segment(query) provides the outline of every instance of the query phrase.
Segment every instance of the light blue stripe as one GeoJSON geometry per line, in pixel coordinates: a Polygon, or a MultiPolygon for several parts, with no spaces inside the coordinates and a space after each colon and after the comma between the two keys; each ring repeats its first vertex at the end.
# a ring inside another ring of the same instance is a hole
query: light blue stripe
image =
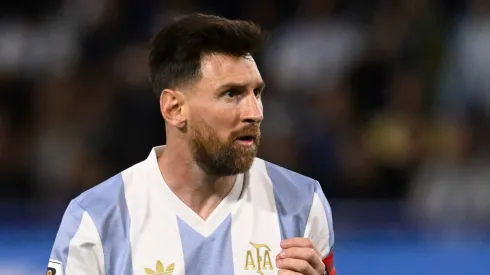
{"type": "Polygon", "coordinates": [[[103,246],[106,274],[111,275],[132,275],[133,273],[130,238],[130,219],[127,206],[122,175],[119,174],[81,195],[78,199],[81,205],[88,213],[94,222],[99,232],[103,246]]]}
{"type": "Polygon", "coordinates": [[[188,275],[201,275],[234,274],[234,270],[231,235],[231,215],[229,215],[215,231],[207,238],[197,232],[177,216],[184,257],[186,273],[188,275]]]}
{"type": "Polygon", "coordinates": [[[329,244],[331,250],[334,244],[334,240],[335,236],[334,235],[333,224],[332,213],[330,205],[318,181],[316,181],[315,188],[315,192],[318,196],[325,212],[328,224],[329,234],[329,244]]]}
{"type": "Polygon", "coordinates": [[[312,205],[314,190],[314,180],[271,163],[266,162],[266,166],[268,174],[273,184],[273,188],[279,219],[279,223],[281,231],[282,240],[294,237],[304,237],[305,230],[310,210],[312,205]]]}
{"type": "Polygon", "coordinates": [[[76,201],[71,201],[64,214],[55,240],[51,254],[50,259],[60,261],[62,264],[64,275],[66,272],[66,263],[69,251],[69,245],[72,239],[76,233],[81,223],[82,218],[84,211],[79,205],[76,201]]]}

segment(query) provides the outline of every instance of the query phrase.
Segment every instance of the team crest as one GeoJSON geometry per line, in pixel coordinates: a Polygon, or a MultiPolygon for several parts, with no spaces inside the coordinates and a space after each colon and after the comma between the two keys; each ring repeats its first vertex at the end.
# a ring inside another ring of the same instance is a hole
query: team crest
{"type": "Polygon", "coordinates": [[[146,268],[144,269],[146,274],[149,275],[172,275],[173,271],[174,271],[175,265],[173,264],[171,264],[165,268],[163,264],[159,259],[156,264],[155,270],[148,268],[146,268]]]}
{"type": "Polygon", "coordinates": [[[270,254],[271,250],[270,247],[265,244],[258,244],[251,242],[250,243],[253,249],[247,250],[246,254],[245,265],[245,270],[252,270],[261,275],[264,275],[263,271],[274,270],[274,268],[272,263],[270,254]]]}

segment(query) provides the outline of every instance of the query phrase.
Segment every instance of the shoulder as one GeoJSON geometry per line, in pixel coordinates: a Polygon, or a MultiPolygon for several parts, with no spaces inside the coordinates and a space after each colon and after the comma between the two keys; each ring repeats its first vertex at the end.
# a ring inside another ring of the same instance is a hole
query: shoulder
{"type": "Polygon", "coordinates": [[[273,184],[276,195],[280,195],[280,197],[294,197],[304,199],[312,199],[315,192],[318,192],[320,188],[318,181],[314,179],[273,163],[257,158],[256,162],[258,169],[265,173],[273,184]]]}
{"type": "Polygon", "coordinates": [[[99,268],[103,269],[104,253],[108,251],[118,256],[119,251],[123,251],[129,242],[130,217],[126,201],[126,186],[139,182],[130,176],[139,175],[141,170],[135,170],[134,166],[118,174],[113,176],[92,188],[84,192],[72,200],[68,206],[62,219],[52,251],[50,258],[62,264],[65,268],[71,265],[70,261],[74,262],[78,268],[96,268],[98,263],[102,263],[99,268]],[[98,262],[91,262],[96,259],[92,256],[96,254],[98,262]],[[88,266],[79,266],[84,262],[88,266]]]}
{"type": "Polygon", "coordinates": [[[119,203],[119,198],[124,195],[124,182],[123,178],[122,173],[117,173],[119,174],[113,176],[99,184],[81,194],[73,200],[76,203],[87,212],[92,212],[91,209],[97,212],[97,208],[103,209],[115,204],[119,203]]]}
{"type": "Polygon", "coordinates": [[[263,179],[271,184],[276,204],[279,210],[285,213],[297,213],[300,209],[303,210],[303,214],[308,215],[310,209],[314,199],[315,194],[322,193],[321,188],[317,180],[270,162],[257,158],[252,167],[252,172],[262,176],[263,179]]]}
{"type": "Polygon", "coordinates": [[[89,215],[96,225],[99,230],[104,225],[115,219],[122,221],[128,216],[128,209],[126,200],[128,185],[135,183],[137,183],[136,176],[141,169],[140,164],[137,164],[111,177],[84,192],[77,197],[73,199],[71,204],[76,204],[81,210],[89,215]]]}
{"type": "Polygon", "coordinates": [[[314,205],[316,194],[321,191],[320,185],[316,180],[273,163],[259,159],[256,159],[252,168],[252,173],[256,173],[264,178],[263,184],[269,182],[272,186],[274,200],[281,230],[282,238],[285,239],[293,237],[303,237],[305,234],[310,214],[314,205]]]}

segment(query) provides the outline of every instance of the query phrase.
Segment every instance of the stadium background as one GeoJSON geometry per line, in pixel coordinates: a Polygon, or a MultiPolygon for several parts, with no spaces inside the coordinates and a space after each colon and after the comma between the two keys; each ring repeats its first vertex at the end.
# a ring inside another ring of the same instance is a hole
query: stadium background
{"type": "Polygon", "coordinates": [[[251,0],[247,1],[201,0],[158,1],[146,0],[7,0],[0,3],[0,274],[43,274],[64,207],[71,198],[121,170],[145,158],[152,146],[164,143],[164,125],[147,78],[147,41],[173,14],[197,11],[257,21],[269,31],[268,43],[256,58],[268,85],[264,96],[265,116],[261,157],[320,180],[333,208],[336,236],[336,261],[339,274],[490,274],[490,146],[489,138],[490,89],[490,0],[397,0],[251,0]]]}

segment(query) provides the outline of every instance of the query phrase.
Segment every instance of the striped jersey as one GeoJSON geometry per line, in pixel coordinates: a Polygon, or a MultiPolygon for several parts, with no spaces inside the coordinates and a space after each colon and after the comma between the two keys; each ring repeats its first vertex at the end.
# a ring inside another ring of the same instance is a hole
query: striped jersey
{"type": "Polygon", "coordinates": [[[54,275],[140,275],[182,275],[277,274],[278,270],[275,264],[276,255],[281,251],[280,240],[295,237],[309,237],[321,253],[325,263],[331,265],[334,240],[331,209],[318,182],[314,180],[258,158],[256,158],[248,172],[238,175],[234,187],[207,219],[203,219],[187,206],[173,193],[165,182],[157,163],[157,158],[164,151],[164,146],[153,148],[148,158],[82,194],[70,202],[62,219],[50,257],[47,274],[54,275]]]}

